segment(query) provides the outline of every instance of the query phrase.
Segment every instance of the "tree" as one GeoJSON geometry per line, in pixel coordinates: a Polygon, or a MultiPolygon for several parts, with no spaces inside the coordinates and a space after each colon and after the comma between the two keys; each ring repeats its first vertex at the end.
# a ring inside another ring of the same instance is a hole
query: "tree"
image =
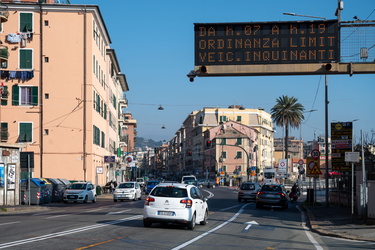
{"type": "Polygon", "coordinates": [[[304,119],[303,111],[306,110],[302,104],[298,103],[298,99],[294,97],[284,96],[284,95],[276,99],[276,104],[271,110],[271,116],[275,124],[280,127],[285,127],[285,133],[284,144],[286,148],[285,150],[285,154],[286,160],[288,157],[288,147],[289,127],[295,128],[299,128],[300,125],[304,119]]]}

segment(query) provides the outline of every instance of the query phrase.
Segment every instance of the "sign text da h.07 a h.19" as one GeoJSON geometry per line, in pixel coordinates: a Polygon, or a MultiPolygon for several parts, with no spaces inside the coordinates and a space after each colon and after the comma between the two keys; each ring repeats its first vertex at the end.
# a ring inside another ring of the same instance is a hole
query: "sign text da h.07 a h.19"
{"type": "Polygon", "coordinates": [[[261,64],[302,63],[320,63],[339,62],[340,55],[339,44],[339,29],[337,20],[325,20],[320,21],[280,22],[262,22],[240,23],[199,23],[195,24],[195,66],[210,65],[238,65],[261,64]]]}

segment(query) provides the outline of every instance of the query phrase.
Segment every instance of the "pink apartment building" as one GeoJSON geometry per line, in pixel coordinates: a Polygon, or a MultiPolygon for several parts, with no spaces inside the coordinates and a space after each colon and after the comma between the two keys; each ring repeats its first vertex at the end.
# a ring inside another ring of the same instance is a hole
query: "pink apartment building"
{"type": "MultiPolygon", "coordinates": [[[[114,50],[110,48],[111,40],[98,6],[86,5],[54,4],[54,0],[38,1],[19,1],[2,1],[0,10],[3,14],[7,13],[7,17],[2,18],[0,38],[1,44],[1,76],[0,83],[3,87],[3,97],[0,109],[1,131],[1,141],[12,144],[19,144],[23,153],[28,152],[33,156],[34,167],[32,171],[32,177],[61,178],[72,180],[86,180],[101,185],[115,178],[121,159],[117,157],[117,151],[123,131],[120,127],[120,123],[123,119],[122,110],[127,107],[127,101],[123,93],[129,90],[125,75],[121,73],[120,66],[114,50]]],[[[22,172],[18,174],[24,179],[27,175],[27,170],[21,166],[22,172]]]]}

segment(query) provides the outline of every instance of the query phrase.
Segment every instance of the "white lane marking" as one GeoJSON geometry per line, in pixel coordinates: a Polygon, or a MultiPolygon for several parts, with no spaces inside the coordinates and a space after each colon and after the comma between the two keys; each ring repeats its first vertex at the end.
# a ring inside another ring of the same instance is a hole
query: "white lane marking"
{"type": "Polygon", "coordinates": [[[0,226],[5,225],[16,224],[21,222],[19,221],[15,221],[15,222],[1,223],[0,226]]]}
{"type": "Polygon", "coordinates": [[[0,244],[0,249],[12,247],[29,243],[34,242],[45,240],[75,233],[99,228],[117,224],[122,223],[128,221],[139,219],[143,217],[143,215],[137,215],[135,216],[129,217],[114,221],[110,221],[102,224],[97,224],[93,225],[69,230],[45,235],[31,238],[5,243],[0,244]]]}
{"type": "Polygon", "coordinates": [[[209,199],[215,196],[214,195],[212,192],[211,192],[205,189],[202,190],[210,194],[209,195],[209,196],[205,198],[209,199]]]}
{"type": "Polygon", "coordinates": [[[118,214],[121,213],[131,211],[131,209],[126,209],[128,210],[124,210],[116,212],[110,212],[106,214],[108,215],[118,214]]]}
{"type": "Polygon", "coordinates": [[[306,225],[306,221],[305,212],[303,212],[297,205],[297,209],[301,212],[301,219],[303,228],[307,236],[310,241],[315,247],[318,250],[323,250],[323,249],[320,245],[315,239],[310,232],[309,228],[306,225]]]}
{"type": "Polygon", "coordinates": [[[89,212],[87,213],[99,211],[105,209],[103,208],[100,208],[96,209],[86,211],[89,212]]]}
{"type": "Polygon", "coordinates": [[[241,207],[241,208],[234,216],[225,222],[214,228],[196,237],[191,240],[184,243],[172,249],[173,250],[177,250],[185,247],[193,243],[194,242],[199,240],[204,237],[221,228],[235,219],[242,213],[244,209],[248,204],[246,204],[241,207]]]}
{"type": "Polygon", "coordinates": [[[248,231],[251,226],[254,225],[260,225],[255,221],[252,221],[244,223],[247,224],[247,225],[244,230],[244,231],[248,231]]]}
{"type": "Polygon", "coordinates": [[[47,217],[44,219],[49,219],[61,217],[68,216],[72,214],[64,214],[62,215],[58,215],[47,217]]]}

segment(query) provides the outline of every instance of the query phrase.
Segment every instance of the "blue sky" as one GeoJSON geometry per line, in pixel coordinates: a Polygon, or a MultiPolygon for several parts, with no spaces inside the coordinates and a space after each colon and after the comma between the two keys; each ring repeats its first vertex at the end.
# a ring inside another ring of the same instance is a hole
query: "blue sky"
{"type": "MultiPolygon", "coordinates": [[[[257,76],[235,77],[216,77],[196,78],[192,84],[185,75],[194,68],[194,23],[247,22],[313,20],[315,19],[283,15],[283,12],[291,12],[299,14],[325,17],[329,19],[337,19],[334,15],[337,5],[337,0],[273,0],[265,1],[235,0],[231,1],[217,0],[192,0],[186,1],[156,0],[69,0],[73,4],[99,5],[103,17],[112,41],[111,48],[115,49],[122,72],[126,75],[130,91],[126,93],[129,104],[127,111],[131,112],[137,121],[138,136],[155,140],[170,140],[181,126],[184,119],[193,111],[208,107],[227,107],[231,105],[242,105],[247,108],[264,108],[268,113],[275,104],[277,98],[283,95],[294,96],[308,110],[317,109],[317,112],[307,113],[301,131],[304,140],[312,140],[315,134],[319,136],[324,134],[325,111],[324,107],[325,89],[324,76],[257,76]],[[164,107],[163,111],[158,110],[159,105],[164,107]],[[163,124],[166,129],[162,129],[163,124]]],[[[354,123],[355,138],[359,138],[359,130],[371,135],[371,131],[375,131],[375,74],[358,74],[351,77],[347,75],[333,75],[328,77],[329,122],[359,120],[354,123]]],[[[375,20],[375,0],[344,0],[344,9],[341,14],[341,21],[353,21],[354,15],[363,20],[375,20]]],[[[276,127],[276,137],[282,137],[282,128],[276,127]]],[[[300,138],[300,130],[292,130],[291,135],[300,138]]]]}

